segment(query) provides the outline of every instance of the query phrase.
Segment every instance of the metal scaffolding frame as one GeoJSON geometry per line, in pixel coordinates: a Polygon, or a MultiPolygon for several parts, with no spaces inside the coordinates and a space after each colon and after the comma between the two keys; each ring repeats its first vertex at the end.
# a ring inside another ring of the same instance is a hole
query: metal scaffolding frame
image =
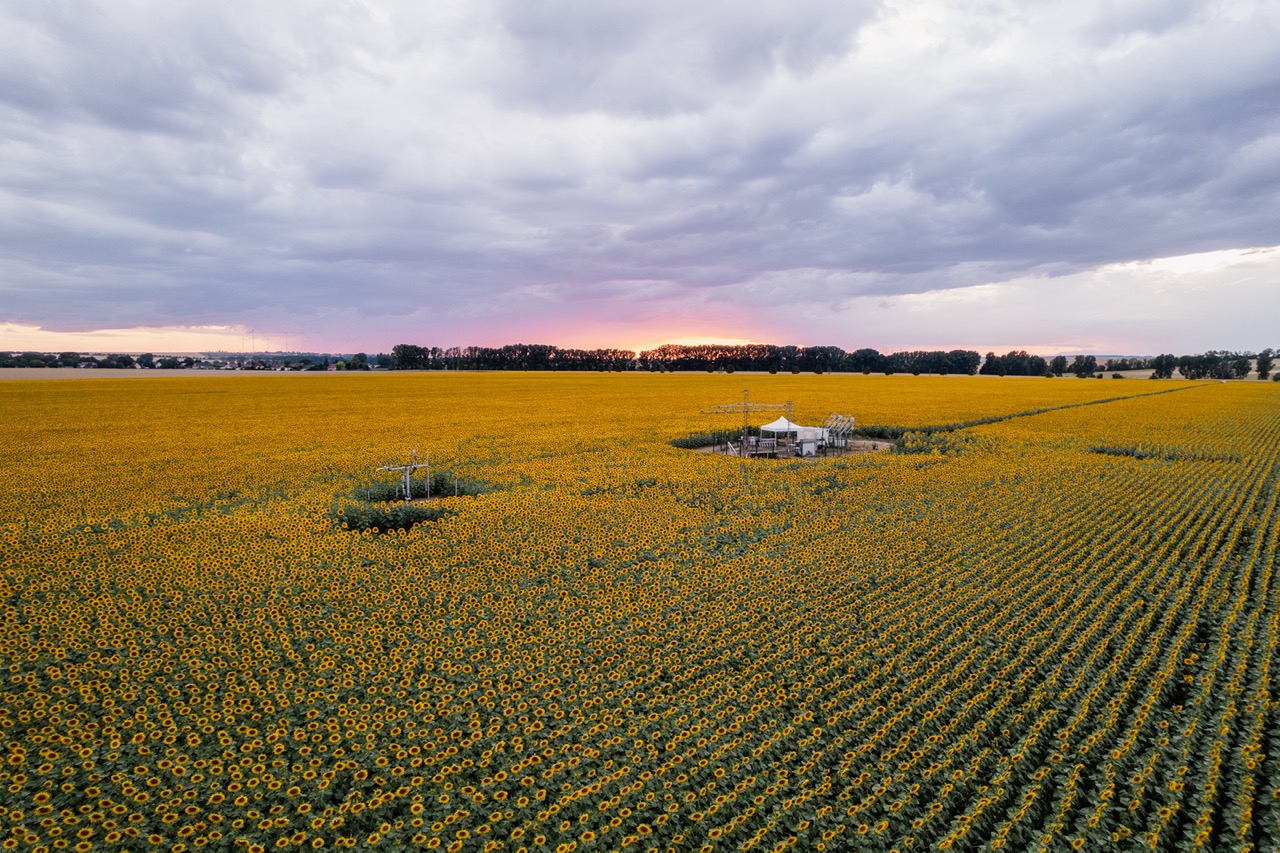
{"type": "Polygon", "coordinates": [[[412,497],[411,490],[411,482],[412,473],[419,469],[425,469],[426,498],[430,499],[431,480],[429,454],[426,454],[426,461],[420,463],[416,446],[412,453],[411,460],[408,464],[397,466],[390,465],[377,468],[376,471],[395,471],[402,472],[402,488],[405,501],[410,501],[412,497]]]}
{"type": "Polygon", "coordinates": [[[739,403],[714,405],[700,410],[704,414],[734,414],[742,412],[743,420],[742,446],[745,450],[749,428],[749,417],[752,412],[779,411],[785,411],[787,420],[790,421],[793,405],[790,400],[784,403],[751,403],[748,389],[743,389],[743,401],[739,403]]]}

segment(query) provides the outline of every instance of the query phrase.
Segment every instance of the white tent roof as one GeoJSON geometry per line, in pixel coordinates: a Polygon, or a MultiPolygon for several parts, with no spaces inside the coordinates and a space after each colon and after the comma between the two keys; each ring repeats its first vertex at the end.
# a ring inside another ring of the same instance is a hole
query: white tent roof
{"type": "Polygon", "coordinates": [[[780,433],[796,433],[797,439],[803,441],[825,439],[829,436],[826,428],[801,426],[790,421],[784,417],[780,417],[776,420],[761,427],[761,432],[780,433]]]}
{"type": "Polygon", "coordinates": [[[791,422],[785,417],[780,416],[777,420],[765,425],[760,428],[762,432],[794,432],[803,428],[798,425],[791,422]]]}

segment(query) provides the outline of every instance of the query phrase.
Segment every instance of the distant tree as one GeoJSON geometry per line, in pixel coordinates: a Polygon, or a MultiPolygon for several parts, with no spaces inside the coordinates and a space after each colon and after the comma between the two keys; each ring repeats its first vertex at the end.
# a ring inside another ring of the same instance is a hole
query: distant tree
{"type": "Polygon", "coordinates": [[[1083,355],[1075,357],[1070,369],[1079,378],[1093,377],[1097,369],[1097,361],[1095,356],[1091,355],[1083,355]]]}
{"type": "Polygon", "coordinates": [[[1186,378],[1195,380],[1210,378],[1218,378],[1222,379],[1233,378],[1237,367],[1235,361],[1234,354],[1226,354],[1218,351],[1209,351],[1201,354],[1185,355],[1179,358],[1177,364],[1179,373],[1186,378]],[[1232,358],[1224,358],[1224,355],[1230,355],[1232,358]]]}
{"type": "Polygon", "coordinates": [[[1012,351],[997,359],[998,363],[997,375],[1034,376],[1041,376],[1048,367],[1043,357],[1029,354],[1025,351],[1012,351]]]}
{"type": "Polygon", "coordinates": [[[1253,368],[1253,360],[1247,353],[1236,353],[1231,355],[1228,359],[1223,359],[1230,364],[1229,371],[1232,376],[1226,378],[1233,378],[1242,379],[1246,377],[1253,368]]]}
{"type": "Polygon", "coordinates": [[[775,356],[777,365],[779,370],[787,370],[794,373],[799,371],[800,348],[793,345],[784,345],[786,346],[777,347],[775,356]]]}
{"type": "Polygon", "coordinates": [[[1256,357],[1256,369],[1259,380],[1267,380],[1273,368],[1275,352],[1270,348],[1266,348],[1259,352],[1256,357]]]}
{"type": "Polygon", "coordinates": [[[953,350],[947,353],[949,372],[970,375],[977,374],[982,359],[976,351],[968,350],[953,350]]]}
{"type": "Polygon", "coordinates": [[[163,357],[155,364],[158,368],[167,370],[172,369],[178,369],[181,367],[181,363],[177,357],[163,357]]]}
{"type": "Polygon", "coordinates": [[[1062,355],[1056,355],[1049,363],[1048,369],[1056,376],[1061,376],[1067,371],[1068,363],[1066,356],[1062,355]]]}
{"type": "MultiPolygon", "coordinates": [[[[942,351],[915,351],[894,352],[886,360],[892,363],[896,371],[910,372],[914,375],[929,374],[946,375],[952,373],[962,373],[971,374],[977,371],[981,358],[976,352],[964,350],[942,351]]],[[[869,363],[870,359],[860,356],[852,362],[869,363]]]]}
{"type": "Polygon", "coordinates": [[[842,365],[846,358],[846,353],[838,347],[832,346],[814,346],[805,348],[801,357],[801,367],[816,373],[824,373],[842,365]]]}
{"type": "Polygon", "coordinates": [[[845,360],[847,370],[864,373],[879,372],[884,370],[885,356],[876,350],[868,348],[863,348],[850,353],[845,360]]]}
{"type": "Polygon", "coordinates": [[[354,355],[348,368],[354,370],[369,370],[369,359],[366,353],[361,352],[354,355]]]}
{"type": "Polygon", "coordinates": [[[884,374],[891,375],[898,373],[909,372],[911,368],[911,361],[909,353],[900,352],[890,354],[886,359],[884,374]]]}
{"type": "Polygon", "coordinates": [[[1151,360],[1151,366],[1153,370],[1153,378],[1160,379],[1172,379],[1173,371],[1178,366],[1179,358],[1171,354],[1161,354],[1151,360]]]}
{"type": "Polygon", "coordinates": [[[143,368],[150,369],[155,367],[155,356],[151,353],[141,353],[137,358],[137,363],[143,368]]]}
{"type": "Polygon", "coordinates": [[[391,368],[397,370],[424,369],[427,365],[427,351],[421,346],[410,344],[397,344],[392,348],[391,359],[391,368]]]}
{"type": "Polygon", "coordinates": [[[57,365],[63,367],[75,367],[80,363],[81,359],[80,355],[75,352],[62,352],[57,358],[57,365]]]}
{"type": "Polygon", "coordinates": [[[40,368],[57,366],[57,357],[35,352],[24,352],[16,357],[17,366],[32,368],[40,368]]]}
{"type": "Polygon", "coordinates": [[[1203,354],[1184,356],[1178,360],[1179,372],[1191,379],[1217,378],[1215,379],[1238,379],[1247,376],[1252,367],[1253,359],[1249,354],[1226,351],[1208,351],[1203,354]]]}

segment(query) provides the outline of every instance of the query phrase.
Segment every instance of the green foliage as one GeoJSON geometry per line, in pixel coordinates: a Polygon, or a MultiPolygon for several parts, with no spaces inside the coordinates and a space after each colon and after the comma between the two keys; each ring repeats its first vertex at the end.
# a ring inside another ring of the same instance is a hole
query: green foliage
{"type": "MultiPolygon", "coordinates": [[[[452,514],[454,510],[446,504],[429,504],[404,502],[402,480],[375,480],[358,486],[330,510],[329,517],[335,524],[357,531],[372,530],[383,533],[394,530],[408,530],[421,523],[435,521],[452,514]]],[[[431,472],[429,491],[426,475],[418,476],[411,480],[410,488],[412,500],[425,500],[429,494],[432,499],[479,495],[496,489],[493,485],[471,477],[454,475],[449,469],[431,472]]]]}
{"type": "Polygon", "coordinates": [[[1088,378],[1092,377],[1097,369],[1097,361],[1095,356],[1091,355],[1083,355],[1075,358],[1071,365],[1070,370],[1079,378],[1088,378]]]}
{"type": "Polygon", "coordinates": [[[1161,379],[1168,379],[1172,378],[1173,371],[1178,366],[1178,359],[1175,355],[1169,354],[1160,354],[1150,362],[1153,370],[1152,378],[1161,379]]]}
{"type": "MultiPolygon", "coordinates": [[[[411,478],[411,497],[416,500],[431,497],[456,496],[471,496],[493,491],[495,487],[483,481],[462,475],[457,476],[446,468],[431,472],[429,490],[425,473],[411,478]]],[[[403,500],[403,487],[401,479],[387,479],[374,481],[356,488],[350,496],[355,499],[371,502],[385,502],[403,500]]]]}
{"type": "Polygon", "coordinates": [[[1004,376],[1008,375],[1021,376],[1037,376],[1042,375],[1051,370],[1049,363],[1039,356],[1029,354],[1024,350],[1010,352],[1003,356],[998,356],[989,351],[979,373],[983,375],[991,375],[1004,376]]]}
{"type": "Polygon", "coordinates": [[[331,516],[334,522],[350,530],[361,531],[372,529],[380,534],[395,530],[408,530],[423,522],[435,521],[454,513],[448,507],[413,504],[409,503],[381,504],[363,502],[355,504],[348,504],[334,511],[331,516]]]}
{"type": "Polygon", "coordinates": [[[1179,373],[1189,379],[1241,379],[1248,375],[1253,366],[1253,358],[1245,353],[1225,351],[1209,351],[1202,354],[1183,356],[1176,361],[1179,373]]]}
{"type": "Polygon", "coordinates": [[[1262,349],[1257,355],[1255,367],[1259,381],[1268,379],[1274,366],[1275,356],[1275,351],[1271,348],[1262,349]]]}

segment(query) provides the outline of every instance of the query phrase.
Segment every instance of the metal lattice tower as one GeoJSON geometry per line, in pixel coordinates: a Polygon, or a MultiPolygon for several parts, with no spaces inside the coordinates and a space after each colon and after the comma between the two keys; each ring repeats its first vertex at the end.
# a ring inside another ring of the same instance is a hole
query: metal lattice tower
{"type": "Polygon", "coordinates": [[[789,399],[786,403],[751,403],[749,397],[749,390],[743,390],[743,399],[741,403],[715,405],[702,409],[700,413],[709,414],[734,414],[741,412],[743,416],[743,443],[745,447],[749,425],[749,417],[751,412],[776,411],[785,411],[787,420],[790,422],[793,404],[789,399]]]}

